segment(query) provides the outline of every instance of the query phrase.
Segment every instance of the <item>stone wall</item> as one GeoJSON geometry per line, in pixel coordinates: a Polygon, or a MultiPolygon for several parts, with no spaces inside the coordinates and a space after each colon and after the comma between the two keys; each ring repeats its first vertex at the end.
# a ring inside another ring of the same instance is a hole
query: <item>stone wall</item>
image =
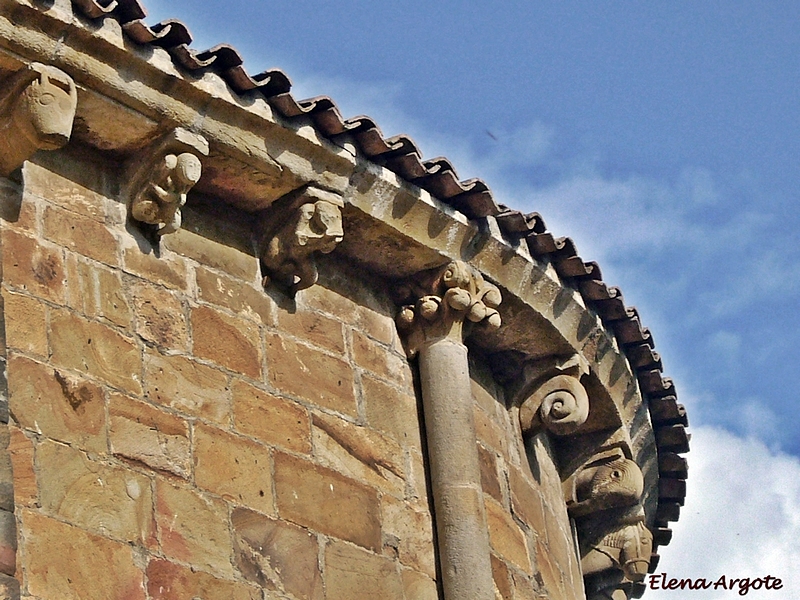
{"type": "MultiPolygon", "coordinates": [[[[184,227],[155,246],[126,221],[126,207],[119,202],[118,166],[97,156],[73,151],[40,156],[24,165],[21,182],[2,181],[3,298],[9,399],[8,452],[13,463],[13,502],[17,532],[16,574],[24,598],[35,599],[318,599],[437,599],[434,537],[414,376],[394,326],[395,307],[388,298],[387,284],[336,258],[327,258],[320,267],[320,282],[292,298],[263,288],[248,215],[197,195],[184,210],[184,227]]],[[[501,599],[582,598],[582,583],[558,476],[545,437],[536,438],[526,455],[518,428],[487,368],[473,360],[473,395],[494,578],[501,599]]],[[[14,521],[4,529],[13,567],[14,521]]]]}

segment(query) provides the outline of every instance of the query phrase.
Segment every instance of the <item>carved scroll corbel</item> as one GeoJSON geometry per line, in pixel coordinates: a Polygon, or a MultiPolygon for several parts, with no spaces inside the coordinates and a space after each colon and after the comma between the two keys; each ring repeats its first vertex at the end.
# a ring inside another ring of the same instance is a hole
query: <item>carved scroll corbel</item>
{"type": "Polygon", "coordinates": [[[344,235],[341,209],[344,205],[342,197],[338,194],[312,186],[306,186],[276,201],[262,220],[261,259],[265,275],[263,282],[265,286],[272,281],[292,295],[315,284],[318,279],[315,253],[331,253],[342,240],[344,235]]]}
{"type": "Polygon", "coordinates": [[[26,161],[38,150],[54,150],[62,147],[69,141],[77,104],[77,92],[73,80],[65,73],[57,68],[39,63],[32,63],[11,76],[4,83],[0,98],[0,175],[7,176],[26,161]]]}
{"type": "Polygon", "coordinates": [[[566,504],[571,517],[578,518],[597,512],[615,508],[622,508],[636,505],[641,499],[644,489],[644,477],[637,463],[625,455],[622,448],[616,447],[597,454],[576,473],[564,483],[566,504]]]}
{"type": "Polygon", "coordinates": [[[188,192],[200,179],[202,172],[202,165],[198,155],[207,156],[209,152],[208,142],[203,137],[182,128],[178,128],[141,151],[129,161],[127,168],[126,196],[131,218],[144,225],[154,229],[154,233],[159,236],[175,232],[180,228],[182,219],[181,209],[186,202],[188,192]]]}
{"type": "Polygon", "coordinates": [[[520,423],[523,434],[532,434],[544,429],[558,436],[570,435],[578,430],[588,419],[589,411],[589,401],[588,394],[580,379],[582,375],[589,374],[588,362],[577,354],[566,360],[552,357],[531,362],[524,366],[524,376],[533,383],[527,389],[534,389],[521,404],[519,413],[520,423]]]}
{"type": "Polygon", "coordinates": [[[480,272],[462,261],[454,261],[441,268],[428,271],[398,286],[395,291],[396,299],[402,306],[396,320],[399,329],[404,335],[408,357],[416,355],[422,344],[428,341],[449,337],[461,343],[462,339],[462,327],[465,320],[474,323],[485,322],[489,327],[496,328],[502,324],[498,309],[502,299],[499,289],[484,279],[480,272]]]}

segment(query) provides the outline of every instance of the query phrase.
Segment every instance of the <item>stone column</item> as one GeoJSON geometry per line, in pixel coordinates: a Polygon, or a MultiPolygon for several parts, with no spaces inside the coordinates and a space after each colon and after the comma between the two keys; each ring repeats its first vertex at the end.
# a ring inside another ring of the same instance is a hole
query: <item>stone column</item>
{"type": "Polygon", "coordinates": [[[403,307],[398,317],[398,326],[405,335],[406,348],[410,356],[418,356],[420,379],[442,581],[446,600],[492,600],[494,596],[487,523],[483,501],[466,346],[462,338],[464,320],[496,327],[500,326],[500,317],[496,309],[501,300],[499,289],[485,281],[477,271],[465,263],[457,261],[437,270],[421,274],[402,288],[403,301],[415,301],[403,307]]]}

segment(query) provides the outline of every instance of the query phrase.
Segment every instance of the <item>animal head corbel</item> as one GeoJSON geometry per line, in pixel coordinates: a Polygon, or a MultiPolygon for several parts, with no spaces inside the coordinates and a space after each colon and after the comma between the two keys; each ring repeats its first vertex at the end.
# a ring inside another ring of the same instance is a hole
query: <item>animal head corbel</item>
{"type": "Polygon", "coordinates": [[[315,284],[318,279],[318,273],[315,257],[316,253],[326,254],[332,252],[344,237],[342,214],[341,210],[344,205],[342,197],[338,194],[312,186],[306,186],[276,201],[262,219],[261,254],[265,286],[272,282],[292,295],[315,284]]]}
{"type": "Polygon", "coordinates": [[[182,220],[181,209],[186,202],[188,192],[200,179],[202,172],[202,165],[198,155],[207,156],[209,152],[208,143],[203,137],[181,128],[177,128],[139,153],[129,161],[127,168],[126,194],[131,218],[146,227],[150,227],[157,236],[175,232],[180,228],[182,220]]]}
{"type": "Polygon", "coordinates": [[[653,535],[646,526],[642,516],[633,522],[624,523],[616,529],[607,534],[583,556],[581,563],[582,571],[585,577],[611,570],[621,571],[626,582],[638,582],[643,580],[647,573],[652,552],[653,542],[653,535]]]}
{"type": "Polygon", "coordinates": [[[534,361],[525,365],[523,370],[525,378],[530,382],[526,389],[532,390],[521,404],[519,412],[520,423],[523,434],[532,434],[544,429],[558,436],[570,435],[579,429],[587,420],[589,413],[589,400],[587,391],[581,382],[581,377],[589,372],[588,362],[579,355],[574,355],[565,360],[555,357],[550,357],[534,361]]]}
{"type": "Polygon", "coordinates": [[[53,150],[63,147],[69,141],[77,105],[77,93],[74,81],[64,72],[54,67],[34,62],[9,77],[4,83],[0,98],[0,174],[7,176],[38,150],[53,150]]]}
{"type": "Polygon", "coordinates": [[[609,509],[627,507],[635,505],[640,501],[644,490],[644,477],[637,463],[618,446],[598,453],[579,470],[564,483],[566,502],[570,516],[574,518],[609,509]]]}

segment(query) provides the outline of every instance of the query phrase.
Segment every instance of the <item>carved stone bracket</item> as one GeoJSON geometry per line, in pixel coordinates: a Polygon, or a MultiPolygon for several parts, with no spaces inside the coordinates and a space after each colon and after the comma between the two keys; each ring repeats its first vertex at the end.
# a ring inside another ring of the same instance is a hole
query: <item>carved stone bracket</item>
{"type": "Polygon", "coordinates": [[[570,515],[577,518],[599,511],[636,505],[641,499],[644,488],[644,477],[637,463],[625,455],[622,448],[616,447],[597,454],[576,473],[564,482],[566,504],[570,515]]]}
{"type": "Polygon", "coordinates": [[[647,573],[652,551],[653,535],[645,525],[643,515],[634,522],[623,524],[616,529],[608,533],[593,547],[583,557],[581,563],[583,574],[587,577],[610,570],[617,570],[622,572],[623,577],[622,581],[632,583],[642,581],[647,573]]]}
{"type": "Polygon", "coordinates": [[[588,363],[580,355],[574,355],[565,360],[558,357],[550,357],[527,363],[523,369],[525,379],[531,383],[526,388],[532,391],[520,405],[520,423],[523,434],[535,433],[543,428],[555,435],[562,436],[573,434],[586,422],[589,414],[589,399],[587,391],[580,381],[581,376],[589,373],[588,363]]]}
{"type": "Polygon", "coordinates": [[[198,155],[207,156],[209,152],[208,142],[203,137],[182,128],[177,128],[141,151],[128,162],[127,169],[126,197],[131,218],[140,223],[155,227],[155,234],[159,236],[175,232],[181,227],[181,208],[186,202],[188,192],[200,179],[202,172],[202,165],[198,155]]]}
{"type": "Polygon", "coordinates": [[[287,195],[275,202],[262,220],[261,246],[262,250],[261,258],[265,273],[264,282],[265,287],[271,281],[285,289],[292,295],[315,284],[318,279],[318,272],[315,259],[315,253],[331,253],[344,237],[343,223],[341,210],[344,205],[342,197],[338,194],[312,186],[306,186],[287,195]]]}
{"type": "Polygon", "coordinates": [[[71,77],[57,68],[39,63],[32,63],[6,79],[0,94],[0,175],[7,176],[20,166],[38,150],[54,150],[62,147],[69,141],[77,104],[77,94],[75,85],[71,77]]]}
{"type": "Polygon", "coordinates": [[[415,356],[424,342],[448,337],[461,343],[464,320],[475,323],[483,322],[496,329],[502,322],[497,308],[502,300],[499,289],[485,280],[477,270],[462,261],[454,261],[443,267],[425,272],[397,287],[396,292],[399,303],[403,305],[397,317],[398,328],[405,334],[406,348],[409,357],[415,356]]]}

